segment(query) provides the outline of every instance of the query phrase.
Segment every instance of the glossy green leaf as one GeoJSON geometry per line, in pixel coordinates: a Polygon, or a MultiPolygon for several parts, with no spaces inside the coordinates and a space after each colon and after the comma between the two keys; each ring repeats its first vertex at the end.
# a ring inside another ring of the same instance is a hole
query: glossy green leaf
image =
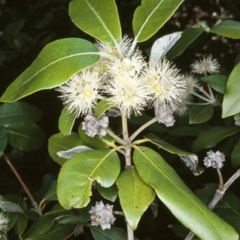
{"type": "Polygon", "coordinates": [[[33,123],[28,123],[30,124],[25,124],[13,125],[9,126],[6,128],[8,137],[8,142],[13,146],[22,151],[26,151],[29,152],[41,148],[44,142],[44,135],[42,131],[37,125],[33,123]]]}
{"type": "Polygon", "coordinates": [[[28,103],[17,101],[19,102],[11,103],[5,103],[1,105],[0,106],[0,125],[8,126],[11,125],[25,123],[30,123],[35,122],[41,118],[42,112],[36,107],[32,105],[26,104],[28,103]]]}
{"type": "Polygon", "coordinates": [[[203,28],[188,28],[190,29],[186,29],[182,32],[182,36],[181,37],[172,48],[169,52],[168,51],[167,58],[170,60],[172,60],[177,57],[181,55],[191,43],[201,35],[204,30],[203,28]]]}
{"type": "Polygon", "coordinates": [[[218,74],[214,74],[216,75],[211,75],[204,77],[201,78],[201,80],[207,83],[214,89],[218,92],[224,94],[226,90],[227,78],[227,76],[218,74]]]}
{"type": "Polygon", "coordinates": [[[102,229],[98,227],[91,227],[90,229],[94,239],[97,240],[125,240],[127,239],[127,235],[125,231],[123,229],[115,227],[111,227],[111,229],[102,230],[102,229]]]}
{"type": "Polygon", "coordinates": [[[200,133],[196,140],[193,143],[192,148],[194,152],[198,152],[204,149],[207,149],[216,146],[221,140],[234,134],[240,131],[240,128],[238,127],[231,127],[227,128],[221,127],[213,127],[200,133]]]}
{"type": "Polygon", "coordinates": [[[231,165],[234,167],[239,167],[240,165],[240,140],[239,140],[236,145],[235,145],[231,154],[231,165]]]}
{"type": "Polygon", "coordinates": [[[158,153],[146,147],[136,147],[133,155],[133,159],[139,174],[145,182],[154,188],[159,198],[179,221],[203,240],[208,240],[231,239],[238,240],[238,235],[234,229],[215,214],[209,209],[194,195],[177,174],[164,160],[158,153]]]}
{"type": "Polygon", "coordinates": [[[200,125],[189,125],[185,126],[181,126],[180,128],[177,128],[169,129],[169,134],[173,136],[197,136],[205,129],[200,125]]]}
{"type": "Polygon", "coordinates": [[[114,184],[108,188],[103,188],[103,187],[99,185],[98,184],[97,189],[101,195],[103,197],[108,200],[112,202],[116,202],[115,201],[118,195],[118,190],[115,184],[114,184]]]}
{"type": "Polygon", "coordinates": [[[216,33],[219,35],[230,38],[235,39],[240,39],[240,22],[235,21],[231,20],[226,20],[222,21],[218,24],[214,26],[211,30],[211,32],[216,33]]]}
{"type": "Polygon", "coordinates": [[[103,100],[99,102],[95,109],[95,117],[98,119],[108,110],[114,106],[112,105],[107,101],[103,100]]]}
{"type": "Polygon", "coordinates": [[[83,69],[93,64],[98,61],[99,57],[98,51],[95,46],[91,43],[85,40],[76,38],[70,38],[66,39],[57,40],[45,46],[33,63],[10,85],[4,93],[0,100],[4,102],[12,102],[31,94],[37,91],[44,89],[49,89],[54,88],[62,84],[68,80],[71,76],[83,69]]]}
{"type": "Polygon", "coordinates": [[[66,209],[75,208],[81,208],[86,206],[89,202],[92,194],[91,189],[93,181],[95,181],[103,187],[107,188],[113,185],[117,178],[120,171],[120,164],[117,153],[112,150],[96,150],[94,151],[83,152],[76,155],[65,163],[62,167],[58,178],[57,193],[60,204],[66,209]]]}
{"type": "Polygon", "coordinates": [[[87,33],[97,39],[105,43],[107,43],[113,46],[118,44],[120,41],[122,36],[120,23],[117,9],[116,4],[114,0],[106,0],[102,1],[96,0],[74,0],[70,2],[69,9],[69,14],[71,18],[75,25],[83,31],[87,33]]]}
{"type": "Polygon", "coordinates": [[[57,201],[56,191],[57,181],[55,180],[53,180],[50,185],[48,189],[45,193],[41,202],[41,205],[43,202],[50,201],[57,201]]]}
{"type": "Polygon", "coordinates": [[[84,214],[82,214],[83,210],[82,212],[83,209],[81,209],[81,213],[77,215],[69,214],[61,215],[55,218],[54,221],[55,222],[59,224],[70,225],[76,225],[83,224],[89,221],[90,219],[89,208],[83,208],[88,210],[84,212],[86,213],[84,214]]]}
{"type": "Polygon", "coordinates": [[[184,0],[142,0],[141,4],[136,10],[134,14],[133,23],[133,29],[135,37],[139,43],[147,40],[157,32],[166,22],[173,14],[183,1],[184,0]]]}
{"type": "Polygon", "coordinates": [[[204,106],[198,105],[194,105],[196,106],[192,106],[189,111],[189,123],[192,124],[198,124],[206,122],[212,118],[214,111],[214,107],[212,105],[204,106]]]}
{"type": "Polygon", "coordinates": [[[236,114],[240,112],[240,93],[239,95],[240,89],[240,63],[238,63],[234,68],[229,76],[226,88],[226,92],[224,96],[222,110],[222,116],[223,118],[236,114]]]}
{"type": "Polygon", "coordinates": [[[83,143],[81,139],[77,133],[72,132],[71,135],[65,136],[63,134],[59,133],[54,135],[49,138],[48,143],[48,150],[49,154],[52,158],[55,161],[61,165],[64,165],[62,164],[67,161],[65,160],[67,159],[59,157],[56,152],[68,150],[74,147],[81,145],[83,145],[83,143]]]}
{"type": "Polygon", "coordinates": [[[130,167],[122,172],[119,177],[116,183],[119,190],[119,200],[127,221],[132,229],[135,230],[137,227],[140,219],[143,214],[149,206],[155,197],[155,193],[153,189],[143,181],[134,167],[130,167]]]}
{"type": "Polygon", "coordinates": [[[2,156],[7,144],[8,139],[7,138],[7,133],[5,127],[1,126],[0,127],[0,157],[2,156]]]}
{"type": "Polygon", "coordinates": [[[192,154],[194,153],[187,152],[180,149],[174,146],[159,138],[154,134],[150,133],[151,134],[148,134],[144,137],[154,144],[168,152],[174,154],[176,154],[181,157],[182,156],[194,155],[192,154]]]}
{"type": "Polygon", "coordinates": [[[63,135],[70,135],[72,130],[73,124],[74,126],[75,118],[76,118],[73,114],[69,113],[69,111],[64,107],[59,118],[58,127],[60,131],[63,135]]]}
{"type": "MultiPolygon", "coordinates": [[[[220,217],[233,226],[238,233],[240,233],[240,225],[238,224],[240,221],[240,208],[239,201],[240,203],[240,198],[234,194],[229,190],[224,194],[224,195],[222,199],[218,202],[214,209],[214,212],[220,216],[220,217]]],[[[202,189],[196,191],[197,196],[203,201],[207,204],[209,204],[209,203],[213,197],[218,187],[218,185],[213,183],[209,183],[202,189]]]]}

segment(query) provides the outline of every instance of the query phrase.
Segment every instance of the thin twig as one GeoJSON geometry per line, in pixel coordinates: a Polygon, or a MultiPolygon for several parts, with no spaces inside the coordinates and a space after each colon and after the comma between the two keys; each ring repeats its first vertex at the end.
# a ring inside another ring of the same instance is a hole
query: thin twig
{"type": "Polygon", "coordinates": [[[37,203],[30,192],[20,176],[15,168],[12,164],[10,160],[6,155],[7,154],[3,154],[3,158],[4,158],[6,162],[9,166],[13,172],[16,177],[23,188],[25,192],[30,200],[37,213],[38,213],[41,217],[42,213],[37,203]]]}

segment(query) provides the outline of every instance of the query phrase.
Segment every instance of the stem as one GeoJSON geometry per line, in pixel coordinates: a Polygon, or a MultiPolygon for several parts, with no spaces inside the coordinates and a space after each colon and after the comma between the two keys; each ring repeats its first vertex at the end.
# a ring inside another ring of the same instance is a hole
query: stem
{"type": "MultiPolygon", "coordinates": [[[[219,201],[220,200],[221,200],[224,195],[226,191],[237,178],[240,177],[240,169],[238,169],[235,174],[231,177],[230,178],[223,186],[223,182],[222,177],[220,170],[218,171],[219,179],[219,186],[215,193],[213,198],[209,204],[209,206],[208,204],[209,209],[213,209],[219,201]],[[220,172],[220,176],[219,174],[220,172]]],[[[192,232],[188,232],[190,233],[186,236],[185,240],[190,240],[194,237],[194,233],[192,232]]]]}
{"type": "Polygon", "coordinates": [[[133,231],[127,221],[126,220],[127,228],[127,232],[128,240],[134,240],[134,235],[133,231]]]}
{"type": "Polygon", "coordinates": [[[221,172],[222,171],[218,168],[216,169],[218,174],[219,180],[219,189],[223,189],[224,185],[223,178],[221,172]]]}
{"type": "Polygon", "coordinates": [[[113,132],[109,129],[107,129],[107,133],[117,141],[115,142],[117,142],[122,145],[125,145],[126,144],[124,140],[119,137],[113,132]]]}
{"type": "Polygon", "coordinates": [[[15,168],[12,164],[8,157],[7,158],[6,154],[3,154],[3,156],[6,162],[9,166],[15,175],[19,182],[22,186],[24,190],[31,202],[37,213],[41,216],[42,216],[42,214],[41,210],[35,200],[25,184],[15,168]]]}
{"type": "Polygon", "coordinates": [[[133,141],[140,132],[141,132],[146,128],[152,124],[156,122],[157,122],[157,118],[155,116],[154,118],[150,120],[143,125],[139,128],[130,136],[130,140],[133,141]]]}
{"type": "Polygon", "coordinates": [[[125,154],[125,168],[129,167],[130,165],[131,167],[131,144],[130,146],[131,140],[129,138],[128,132],[127,117],[122,114],[122,133],[124,142],[125,146],[124,144],[125,154]]]}

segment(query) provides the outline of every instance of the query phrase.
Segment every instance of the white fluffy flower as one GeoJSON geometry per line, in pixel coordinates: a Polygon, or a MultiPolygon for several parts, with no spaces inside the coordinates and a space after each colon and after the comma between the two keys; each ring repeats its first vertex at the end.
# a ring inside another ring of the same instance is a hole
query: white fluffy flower
{"type": "Polygon", "coordinates": [[[208,73],[212,74],[213,73],[218,73],[220,65],[218,64],[217,60],[212,58],[212,55],[207,56],[209,57],[203,57],[202,60],[197,60],[193,63],[191,64],[192,72],[194,73],[206,75],[208,73]]]}
{"type": "Polygon", "coordinates": [[[165,59],[161,59],[158,63],[149,66],[149,68],[146,73],[148,83],[152,97],[152,102],[158,102],[161,106],[165,106],[170,105],[174,108],[181,103],[184,98],[185,98],[187,86],[186,82],[183,77],[183,76],[179,74],[179,71],[172,63],[165,59]]]}
{"type": "Polygon", "coordinates": [[[62,92],[60,97],[63,101],[64,105],[66,105],[69,112],[72,113],[78,117],[81,115],[86,115],[87,113],[91,113],[93,109],[96,105],[98,100],[103,98],[100,93],[102,84],[101,80],[101,76],[100,76],[98,71],[92,67],[84,70],[72,76],[68,82],[61,86],[57,88],[57,91],[62,92]]]}
{"type": "Polygon", "coordinates": [[[0,237],[8,231],[8,225],[9,219],[2,213],[0,213],[0,237]]]}

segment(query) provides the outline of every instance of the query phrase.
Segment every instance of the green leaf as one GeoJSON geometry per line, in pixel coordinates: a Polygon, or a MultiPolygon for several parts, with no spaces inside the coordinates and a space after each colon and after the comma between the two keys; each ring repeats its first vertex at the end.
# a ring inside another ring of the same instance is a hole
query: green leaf
{"type": "MultiPolygon", "coordinates": [[[[214,212],[236,229],[239,234],[240,232],[240,227],[238,223],[239,223],[240,219],[240,208],[239,201],[240,203],[240,198],[228,190],[224,195],[222,199],[218,202],[214,209],[214,212]]],[[[212,198],[213,198],[214,194],[218,187],[217,184],[211,183],[207,184],[206,184],[205,188],[196,191],[197,196],[208,205],[212,198]]]]}
{"type": "Polygon", "coordinates": [[[227,78],[228,77],[223,75],[217,74],[213,75],[211,75],[204,77],[201,78],[201,80],[207,83],[214,89],[218,92],[224,94],[226,90],[227,78]]]}
{"type": "Polygon", "coordinates": [[[201,35],[204,30],[203,28],[188,28],[190,29],[186,29],[182,32],[182,36],[181,37],[172,48],[167,55],[167,58],[170,60],[172,60],[177,57],[181,55],[191,43],[201,35]]]}
{"type": "Polygon", "coordinates": [[[8,140],[11,145],[22,151],[26,151],[28,152],[33,151],[40,148],[43,145],[44,141],[44,135],[42,131],[36,124],[32,123],[28,124],[24,124],[14,125],[9,126],[6,128],[8,137],[8,140]]]}
{"type": "Polygon", "coordinates": [[[103,187],[107,188],[113,185],[117,178],[120,171],[120,164],[117,153],[112,150],[96,150],[94,151],[83,152],[76,155],[65,163],[62,167],[58,178],[57,193],[59,202],[65,209],[76,208],[80,208],[84,207],[89,203],[91,194],[91,190],[92,182],[96,181],[103,187]]]}
{"type": "Polygon", "coordinates": [[[154,144],[168,152],[174,154],[176,154],[181,157],[183,156],[194,155],[193,153],[187,152],[177,148],[177,147],[174,146],[159,138],[154,134],[150,133],[151,134],[148,134],[144,137],[154,144]]]}
{"type": "Polygon", "coordinates": [[[230,38],[235,39],[240,39],[240,22],[235,21],[231,20],[225,20],[214,26],[211,30],[211,32],[216,33],[219,35],[230,38]]]}
{"type": "Polygon", "coordinates": [[[69,9],[69,14],[72,20],[76,26],[93,37],[105,43],[115,46],[121,41],[122,36],[120,23],[117,9],[116,4],[114,0],[106,0],[102,1],[90,0],[74,0],[70,2],[69,9]]]}
{"type": "Polygon", "coordinates": [[[213,127],[209,129],[200,133],[196,140],[193,143],[192,148],[194,152],[198,152],[204,149],[207,149],[216,146],[219,142],[225,138],[230,136],[240,131],[240,128],[238,127],[232,127],[228,128],[220,127],[213,127]]]}
{"type": "Polygon", "coordinates": [[[236,145],[235,145],[231,154],[231,163],[233,167],[239,167],[240,165],[240,140],[239,140],[236,145]]]}
{"type": "Polygon", "coordinates": [[[155,193],[153,189],[143,181],[134,167],[130,167],[122,172],[118,179],[116,183],[119,190],[119,200],[127,221],[132,229],[135,230],[137,227],[140,219],[143,214],[149,206],[155,197],[155,193]]]}
{"type": "Polygon", "coordinates": [[[125,231],[123,229],[115,227],[111,227],[111,229],[102,230],[101,228],[93,227],[90,228],[90,229],[93,236],[95,240],[125,240],[127,239],[127,235],[125,231]]]}
{"type": "Polygon", "coordinates": [[[189,115],[189,123],[192,124],[197,124],[206,122],[212,118],[214,111],[214,107],[212,105],[204,106],[199,105],[195,105],[190,108],[189,115]]]}
{"type": "Polygon", "coordinates": [[[7,144],[8,139],[7,138],[7,133],[5,127],[1,126],[0,127],[0,157],[2,156],[7,144]]]}
{"type": "Polygon", "coordinates": [[[42,113],[43,112],[36,107],[32,105],[26,104],[28,103],[17,101],[19,102],[11,103],[5,103],[0,106],[0,125],[2,125],[6,126],[24,123],[31,123],[35,122],[40,119],[42,113]]]}
{"type": "Polygon", "coordinates": [[[141,4],[136,10],[134,14],[133,21],[133,29],[135,37],[139,43],[147,40],[157,32],[166,22],[173,14],[183,1],[184,0],[142,0],[141,4]]]}
{"type": "Polygon", "coordinates": [[[74,126],[75,119],[76,117],[67,110],[68,109],[64,107],[59,118],[58,127],[60,131],[63,135],[70,135],[72,130],[73,124],[74,126]]]}
{"type": "Polygon", "coordinates": [[[57,152],[62,151],[68,150],[80,145],[83,145],[83,143],[81,139],[77,133],[72,132],[71,135],[65,136],[63,134],[59,133],[54,135],[49,138],[48,143],[48,148],[49,154],[52,158],[55,161],[61,165],[63,165],[63,163],[67,161],[65,158],[62,158],[57,155],[57,152]]]}
{"type": "Polygon", "coordinates": [[[57,181],[55,180],[53,180],[50,185],[48,189],[45,193],[41,202],[41,206],[43,202],[50,201],[57,201],[56,191],[57,181]]]}
{"type": "Polygon", "coordinates": [[[154,188],[159,198],[180,222],[203,240],[235,239],[238,240],[238,235],[232,227],[226,223],[209,209],[194,195],[177,174],[164,160],[158,153],[146,147],[136,147],[133,155],[133,159],[139,174],[145,182],[154,188]]]}
{"type": "Polygon", "coordinates": [[[68,80],[71,76],[83,69],[87,67],[92,65],[98,61],[99,57],[97,48],[91,43],[85,40],[76,38],[70,38],[66,39],[57,40],[45,46],[33,63],[10,85],[4,93],[0,100],[4,102],[12,102],[31,94],[37,91],[44,89],[49,89],[54,88],[62,84],[68,80]]]}
{"type": "Polygon", "coordinates": [[[240,93],[239,95],[240,89],[240,63],[238,63],[234,68],[229,76],[226,88],[226,92],[224,96],[223,103],[222,117],[224,118],[238,113],[240,112],[240,93]]]}
{"type": "Polygon", "coordinates": [[[95,117],[98,119],[108,110],[113,107],[115,107],[108,102],[108,101],[103,100],[99,102],[95,109],[95,117]]]}
{"type": "Polygon", "coordinates": [[[111,187],[107,188],[103,188],[103,187],[99,185],[98,184],[97,189],[101,195],[103,197],[108,200],[112,202],[116,202],[115,201],[118,195],[118,190],[115,184],[114,183],[111,187]]]}

